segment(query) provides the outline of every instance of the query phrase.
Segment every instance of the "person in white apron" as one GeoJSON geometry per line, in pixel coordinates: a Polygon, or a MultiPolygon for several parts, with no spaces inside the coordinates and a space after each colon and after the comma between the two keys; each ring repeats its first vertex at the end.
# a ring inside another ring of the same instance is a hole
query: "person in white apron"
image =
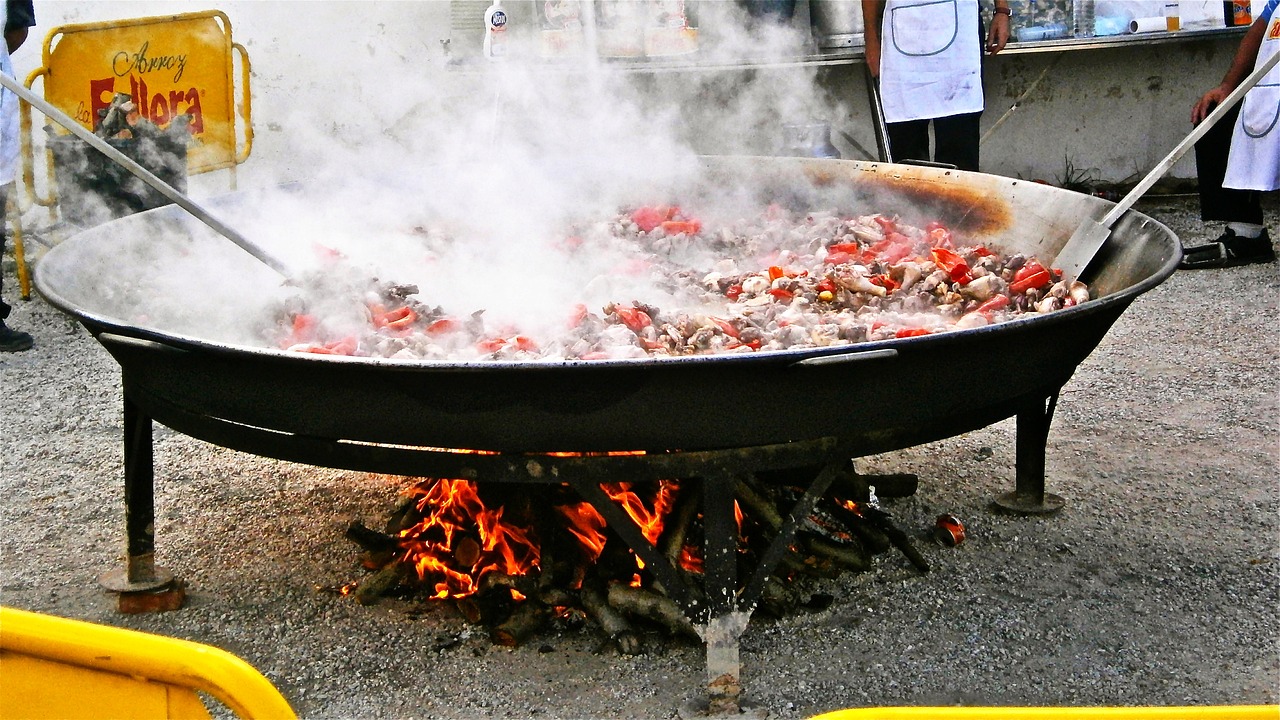
{"type": "MultiPolygon", "coordinates": [[[[979,121],[984,105],[981,74],[983,43],[978,0],[863,0],[866,59],[871,74],[878,79],[883,113],[887,128],[890,153],[895,161],[917,160],[947,163],[963,170],[979,170],[979,121]],[[934,152],[929,156],[929,124],[933,124],[934,152]]],[[[1004,48],[1009,36],[1009,8],[1006,0],[996,0],[991,28],[986,37],[987,50],[993,54],[1004,48]]]]}
{"type": "MultiPolygon", "coordinates": [[[[19,100],[14,93],[0,88],[0,255],[4,253],[5,243],[4,227],[7,198],[13,182],[19,150],[19,100]]],[[[0,71],[9,76],[15,76],[9,54],[17,49],[26,39],[29,27],[35,24],[31,0],[5,0],[0,15],[0,23],[4,28],[4,42],[0,44],[0,71]]],[[[0,272],[0,352],[13,352],[29,349],[34,342],[28,333],[13,330],[4,323],[10,312],[10,306],[5,303],[2,296],[3,278],[0,272]]]]}
{"type": "MultiPolygon", "coordinates": [[[[1180,267],[1184,269],[1217,268],[1276,261],[1276,254],[1264,223],[1260,193],[1280,189],[1280,66],[1273,69],[1247,93],[1240,106],[1223,117],[1196,146],[1197,174],[1200,187],[1201,216],[1204,221],[1225,221],[1227,225],[1222,235],[1213,243],[1186,248],[1180,267]]],[[[1231,66],[1220,85],[1205,93],[1192,109],[1192,122],[1197,125],[1260,64],[1280,52],[1280,0],[1268,0],[1243,38],[1231,66]]]]}

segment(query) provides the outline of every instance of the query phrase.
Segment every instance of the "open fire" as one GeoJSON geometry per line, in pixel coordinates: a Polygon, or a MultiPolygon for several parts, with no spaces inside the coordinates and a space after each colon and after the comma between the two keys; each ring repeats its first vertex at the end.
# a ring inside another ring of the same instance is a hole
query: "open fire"
{"type": "MultiPolygon", "coordinates": [[[[453,603],[469,621],[487,626],[494,643],[516,646],[556,622],[593,622],[623,653],[640,653],[646,628],[668,635],[696,639],[694,627],[639,556],[614,533],[602,515],[567,486],[476,482],[458,479],[428,479],[409,486],[381,532],[354,521],[346,534],[365,549],[364,565],[375,572],[347,589],[364,605],[390,594],[408,595],[453,603]]],[[[879,507],[865,477],[848,472],[808,516],[762,594],[761,607],[775,617],[825,599],[806,590],[806,579],[868,569],[870,556],[896,546],[922,571],[929,567],[908,538],[879,507]]],[[[695,481],[662,480],[642,483],[604,482],[599,487],[675,569],[687,588],[702,596],[704,525],[695,481]]],[[[784,482],[739,481],[733,491],[738,563],[754,563],[785,522],[780,507],[790,507],[802,491],[784,482]]],[[[876,476],[884,495],[903,495],[914,491],[914,476],[876,476]]]]}

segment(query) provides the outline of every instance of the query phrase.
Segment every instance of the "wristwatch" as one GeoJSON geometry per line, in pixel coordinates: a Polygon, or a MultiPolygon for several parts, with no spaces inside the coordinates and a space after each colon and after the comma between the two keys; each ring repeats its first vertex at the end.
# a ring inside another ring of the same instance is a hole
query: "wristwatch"
{"type": "Polygon", "coordinates": [[[1011,8],[1007,7],[996,7],[992,10],[994,15],[1004,15],[1011,18],[1012,12],[1011,8]]]}

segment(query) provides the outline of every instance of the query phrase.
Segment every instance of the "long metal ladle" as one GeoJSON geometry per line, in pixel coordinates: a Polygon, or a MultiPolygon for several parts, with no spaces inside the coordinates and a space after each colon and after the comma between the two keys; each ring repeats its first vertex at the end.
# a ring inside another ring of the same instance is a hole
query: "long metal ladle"
{"type": "Polygon", "coordinates": [[[254,257],[286,278],[291,276],[288,266],[255,243],[219,219],[189,197],[178,190],[86,129],[69,116],[7,75],[0,73],[0,85],[12,91],[23,100],[125,169],[206,225],[238,246],[254,257]]]}

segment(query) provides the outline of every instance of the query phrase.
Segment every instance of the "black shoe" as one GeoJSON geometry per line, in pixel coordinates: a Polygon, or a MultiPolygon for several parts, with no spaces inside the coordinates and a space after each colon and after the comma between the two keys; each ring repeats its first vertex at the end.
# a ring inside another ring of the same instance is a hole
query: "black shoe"
{"type": "Polygon", "coordinates": [[[28,350],[33,346],[33,337],[27,333],[13,330],[0,322],[0,352],[16,352],[28,350]]]}
{"type": "Polygon", "coordinates": [[[1179,265],[1180,269],[1223,268],[1256,263],[1265,263],[1274,262],[1277,257],[1266,228],[1258,237],[1252,238],[1239,236],[1229,227],[1214,243],[1185,248],[1183,258],[1179,265]]]}

